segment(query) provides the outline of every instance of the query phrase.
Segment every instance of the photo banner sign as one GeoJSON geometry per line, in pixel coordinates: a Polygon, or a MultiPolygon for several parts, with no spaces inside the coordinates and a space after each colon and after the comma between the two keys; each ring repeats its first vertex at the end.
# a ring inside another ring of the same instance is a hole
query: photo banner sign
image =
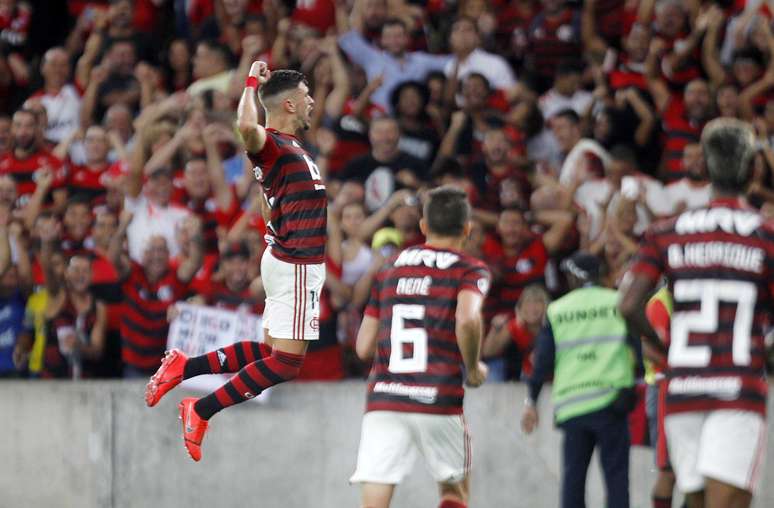
{"type": "MultiPolygon", "coordinates": [[[[170,324],[167,346],[168,349],[177,348],[189,357],[199,356],[234,343],[249,340],[259,342],[263,341],[262,317],[243,312],[236,312],[218,308],[184,303],[176,304],[178,315],[170,324]]],[[[231,374],[198,376],[184,381],[181,386],[197,391],[210,392],[221,386],[235,374],[231,374]]],[[[264,403],[267,399],[268,391],[265,391],[253,400],[264,403]]]]}

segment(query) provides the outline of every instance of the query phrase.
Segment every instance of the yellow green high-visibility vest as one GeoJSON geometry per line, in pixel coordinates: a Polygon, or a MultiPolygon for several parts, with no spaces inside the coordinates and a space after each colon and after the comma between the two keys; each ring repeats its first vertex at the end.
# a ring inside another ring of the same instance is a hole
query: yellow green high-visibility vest
{"type": "Polygon", "coordinates": [[[600,287],[585,287],[574,290],[548,306],[547,317],[552,327],[556,348],[553,388],[553,400],[556,423],[561,423],[571,418],[594,412],[610,405],[617,397],[620,389],[634,386],[634,360],[633,353],[627,341],[627,327],[617,308],[618,295],[616,291],[600,287]]]}

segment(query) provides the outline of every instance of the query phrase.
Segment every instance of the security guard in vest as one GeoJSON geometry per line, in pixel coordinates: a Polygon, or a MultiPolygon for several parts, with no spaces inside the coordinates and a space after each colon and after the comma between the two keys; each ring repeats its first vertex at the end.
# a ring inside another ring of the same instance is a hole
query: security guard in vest
{"type": "Polygon", "coordinates": [[[628,334],[624,320],[617,311],[618,292],[599,286],[600,261],[592,255],[578,252],[564,262],[562,268],[566,272],[571,291],[548,306],[545,326],[536,339],[534,372],[528,383],[529,392],[522,417],[522,430],[531,434],[539,420],[536,406],[543,383],[553,377],[553,401],[556,423],[564,432],[561,508],[585,508],[585,484],[588,467],[594,450],[598,446],[606,487],[608,508],[629,508],[629,455],[630,443],[627,416],[635,404],[634,386],[638,344],[628,334]]]}

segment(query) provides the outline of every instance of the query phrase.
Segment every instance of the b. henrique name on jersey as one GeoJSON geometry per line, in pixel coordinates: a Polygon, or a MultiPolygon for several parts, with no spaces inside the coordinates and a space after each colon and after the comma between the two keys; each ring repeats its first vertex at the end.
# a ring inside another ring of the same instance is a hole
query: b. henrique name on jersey
{"type": "Polygon", "coordinates": [[[685,212],[676,218],[655,224],[647,233],[632,270],[657,280],[662,274],[667,276],[674,299],[674,311],[671,323],[667,376],[669,381],[666,402],[667,413],[721,409],[751,410],[765,414],[768,386],[765,376],[764,330],[774,306],[774,228],[771,223],[766,223],[760,213],[735,199],[717,199],[706,208],[685,212]]]}

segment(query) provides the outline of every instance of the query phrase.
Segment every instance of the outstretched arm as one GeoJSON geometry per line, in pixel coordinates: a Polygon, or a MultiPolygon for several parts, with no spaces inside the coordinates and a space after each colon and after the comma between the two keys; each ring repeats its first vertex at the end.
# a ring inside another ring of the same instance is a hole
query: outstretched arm
{"type": "Polygon", "coordinates": [[[133,217],[130,212],[124,210],[121,214],[119,224],[116,230],[110,240],[108,250],[108,257],[118,273],[121,279],[125,278],[129,273],[130,267],[128,262],[123,255],[123,246],[127,230],[133,217]]]}
{"type": "Polygon", "coordinates": [[[653,98],[657,112],[662,113],[666,110],[670,97],[670,93],[667,85],[660,74],[660,62],[666,47],[665,42],[659,38],[654,38],[651,42],[648,54],[645,61],[645,75],[647,82],[648,88],[653,98]]]}
{"type": "MultiPolygon", "coordinates": [[[[237,114],[238,128],[242,136],[246,151],[249,153],[257,153],[262,150],[266,141],[266,133],[265,128],[258,123],[258,113],[256,101],[261,99],[257,96],[257,89],[248,85],[243,92],[238,107],[237,114]]],[[[248,77],[256,78],[260,86],[264,84],[269,80],[270,72],[266,63],[261,61],[257,61],[252,64],[248,77]]]]}
{"type": "Polygon", "coordinates": [[[202,265],[203,261],[203,248],[202,225],[200,219],[194,215],[184,220],[182,227],[188,229],[190,255],[186,259],[177,269],[177,279],[186,284],[192,280],[202,265]]]}

